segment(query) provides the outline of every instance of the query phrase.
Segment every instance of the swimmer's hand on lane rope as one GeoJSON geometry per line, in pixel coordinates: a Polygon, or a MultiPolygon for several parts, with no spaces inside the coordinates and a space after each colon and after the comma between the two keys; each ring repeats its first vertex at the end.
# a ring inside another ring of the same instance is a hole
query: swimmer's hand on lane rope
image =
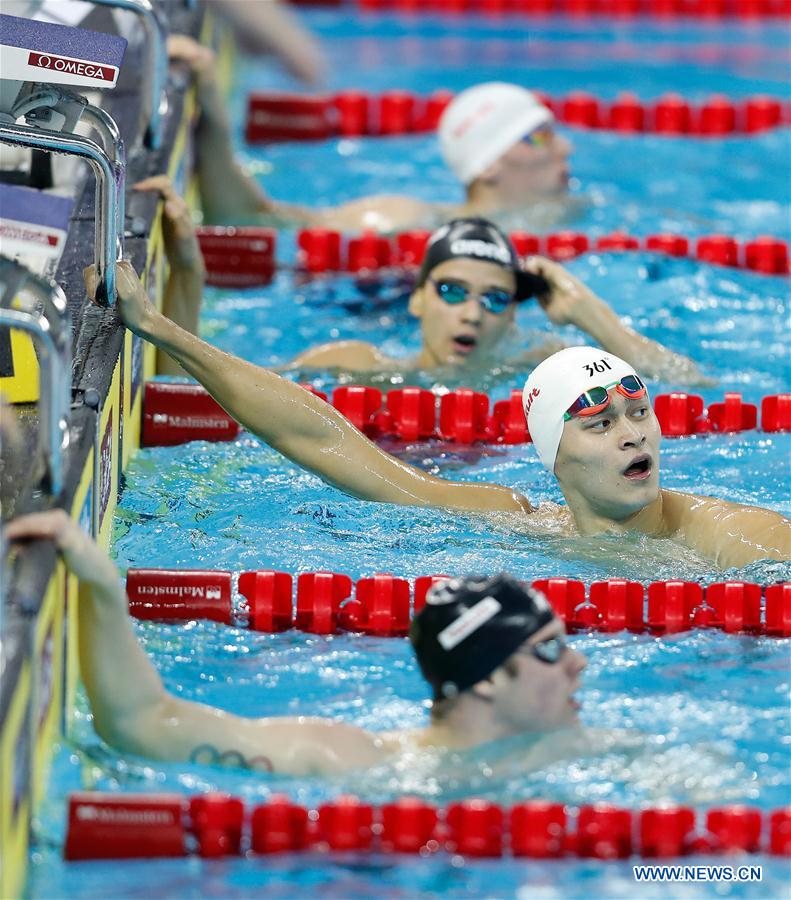
{"type": "Polygon", "coordinates": [[[605,303],[596,294],[558,263],[541,256],[531,256],[524,263],[525,270],[544,279],[549,287],[548,293],[538,295],[537,300],[552,323],[559,325],[571,324],[582,328],[585,320],[585,313],[593,307],[605,303]]]}
{"type": "Polygon", "coordinates": [[[6,541],[45,540],[53,541],[61,554],[68,569],[82,581],[94,585],[115,584],[119,576],[114,565],[89,536],[61,508],[47,511],[25,515],[10,521],[3,527],[6,541]]]}
{"type": "Polygon", "coordinates": [[[145,179],[132,186],[135,190],[158,193],[163,201],[162,230],[168,262],[172,270],[183,271],[194,271],[199,274],[204,275],[204,264],[190,211],[185,201],[177,192],[167,175],[162,174],[145,179]]]}
{"type": "MultiPolygon", "coordinates": [[[[144,338],[150,331],[151,324],[157,313],[131,263],[126,260],[118,260],[116,264],[116,308],[121,319],[128,328],[144,338]]],[[[92,265],[85,268],[83,275],[89,299],[95,302],[97,281],[96,268],[92,265]]]]}

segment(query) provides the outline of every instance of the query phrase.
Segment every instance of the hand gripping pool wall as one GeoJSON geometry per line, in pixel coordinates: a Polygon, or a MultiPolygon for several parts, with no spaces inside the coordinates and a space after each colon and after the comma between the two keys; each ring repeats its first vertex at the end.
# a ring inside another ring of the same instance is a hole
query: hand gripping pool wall
{"type": "MultiPolygon", "coordinates": [[[[64,570],[51,547],[33,543],[17,554],[12,565],[4,559],[3,679],[0,688],[0,897],[19,897],[24,889],[31,817],[46,791],[52,743],[69,730],[79,674],[77,648],[78,581],[64,570]]],[[[53,500],[106,546],[109,540],[123,470],[139,444],[143,384],[155,374],[155,352],[115,323],[114,313],[85,307],[81,270],[93,261],[93,180],[79,186],[55,278],[65,291],[74,327],[73,403],[69,447],[64,459],[63,488],[53,500]]],[[[164,122],[160,149],[136,154],[138,170],[128,173],[128,183],[155,172],[167,172],[180,191],[185,191],[191,168],[191,133],[196,107],[191,93],[177,89],[169,91],[169,112],[164,122]]],[[[125,255],[141,273],[151,300],[161,307],[164,274],[159,202],[148,195],[134,211],[136,237],[126,240],[125,255]]],[[[140,145],[136,133],[140,100],[130,90],[109,97],[104,109],[115,119],[129,148],[140,145]]],[[[198,26],[193,13],[184,10],[185,21],[174,26],[195,34],[198,26]]],[[[214,24],[204,15],[202,40],[210,41],[214,24]]],[[[31,396],[17,402],[34,401],[39,387],[28,378],[31,396]]],[[[141,68],[132,54],[126,61],[133,73],[141,68]]]]}

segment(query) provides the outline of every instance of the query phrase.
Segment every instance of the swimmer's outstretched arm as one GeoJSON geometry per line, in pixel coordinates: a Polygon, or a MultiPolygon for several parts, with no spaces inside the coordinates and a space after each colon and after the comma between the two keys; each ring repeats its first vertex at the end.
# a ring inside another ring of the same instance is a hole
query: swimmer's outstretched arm
{"type": "Polygon", "coordinates": [[[716,383],[703,375],[693,361],[646,337],[626,326],[607,303],[558,263],[537,255],[526,262],[526,269],[547,279],[551,287],[550,294],[537,298],[549,319],[559,325],[572,324],[594,339],[603,349],[620,357],[641,372],[649,376],[673,381],[678,384],[695,385],[710,385],[716,383]]]}
{"type": "Polygon", "coordinates": [[[269,198],[254,179],[244,169],[234,154],[227,108],[216,78],[217,61],[213,51],[185,35],[171,35],[168,39],[168,51],[170,62],[181,62],[188,66],[194,79],[200,113],[196,130],[197,172],[205,221],[210,224],[260,224],[263,220],[273,224],[312,225],[312,212],[304,207],[278,203],[269,198]]]}
{"type": "MultiPolygon", "coordinates": [[[[168,354],[203,385],[230,415],[281,453],[353,497],[380,502],[471,511],[533,512],[528,500],[519,493],[499,485],[456,482],[439,479],[396,459],[373,443],[333,407],[291,381],[224,352],[178,327],[154,308],[132,266],[126,260],[117,264],[117,308],[126,326],[168,354]]],[[[95,272],[92,266],[85,273],[89,296],[94,296],[95,272]]]]}
{"type": "Polygon", "coordinates": [[[365,228],[384,232],[423,225],[433,226],[440,209],[415,198],[396,196],[373,196],[351,201],[340,206],[318,209],[274,200],[265,193],[255,179],[246,172],[234,154],[231,129],[227,108],[215,75],[216,59],[212,51],[185,35],[171,35],[167,41],[170,61],[186,63],[194,77],[200,113],[196,134],[198,179],[205,221],[210,224],[258,224],[332,228],[343,230],[359,230],[365,228]]]}
{"type": "Polygon", "coordinates": [[[79,652],[81,672],[99,736],[119,750],[167,761],[190,761],[295,774],[327,774],[372,765],[384,755],[384,746],[377,736],[353,726],[325,719],[289,718],[246,719],[219,709],[175,697],[166,691],[160,678],[136,638],[127,610],[127,599],[115,565],[62,509],[24,516],[5,525],[6,540],[42,539],[55,541],[68,569],[80,579],[79,620],[79,652]]]}

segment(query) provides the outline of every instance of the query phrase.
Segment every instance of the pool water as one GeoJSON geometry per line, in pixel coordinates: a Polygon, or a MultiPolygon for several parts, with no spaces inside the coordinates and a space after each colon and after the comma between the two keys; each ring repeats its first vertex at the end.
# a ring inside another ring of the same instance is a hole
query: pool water
{"type": "MultiPolygon", "coordinates": [[[[761,92],[788,99],[791,55],[784,28],[727,23],[714,25],[629,23],[601,20],[587,24],[559,21],[375,16],[349,21],[340,15],[315,14],[311,20],[322,37],[331,68],[329,90],[362,89],[375,94],[395,87],[425,95],[442,88],[457,91],[486,80],[507,80],[557,96],[583,89],[609,101],[626,89],[649,101],[672,90],[697,103],[717,92],[738,99],[761,92]]],[[[787,172],[791,151],[791,130],[784,128],[757,136],[707,140],[562,129],[576,147],[571,159],[572,193],[582,206],[562,224],[595,234],[622,228],[643,235],[665,230],[697,235],[719,231],[744,238],[763,233],[789,234],[791,187],[787,172]]],[[[453,203],[463,200],[462,189],[443,162],[433,135],[357,139],[250,147],[241,146],[247,96],[251,91],[290,87],[285,78],[252,66],[239,73],[241,89],[232,102],[241,152],[273,197],[314,206],[330,205],[374,193],[408,194],[430,201],[453,203]]],[[[514,215],[505,224],[540,230],[535,221],[514,215]]]]}
{"type": "MultiPolygon", "coordinates": [[[[582,804],[602,800],[637,807],[670,799],[700,807],[743,801],[767,810],[789,803],[789,642],[698,631],[662,640],[643,635],[578,635],[571,642],[589,657],[580,716],[591,729],[631,729],[609,744],[595,739],[580,757],[548,761],[529,773],[519,763],[531,742],[520,738],[461,754],[427,755],[332,779],[292,779],[190,764],[163,764],[112,751],[96,737],[84,697],[72,735],[56,755],[51,790],[38,818],[29,893],[37,897],[116,897],[391,896],[667,897],[667,886],[634,884],[630,863],[472,861],[442,856],[432,859],[295,856],[278,859],[65,864],[60,860],[66,795],[72,789],[230,791],[252,804],[283,791],[307,805],[350,791],[376,804],[411,791],[441,803],[476,794],[506,804],[533,796],[582,804]]],[[[731,576],[764,583],[791,578],[791,563],[759,562],[727,574],[674,543],[630,536],[569,539],[522,534],[506,521],[364,503],[342,495],[245,433],[236,442],[141,450],[132,462],[116,516],[112,551],[119,566],[341,571],[355,578],[386,570],[409,578],[434,572],[509,571],[525,579],[559,574],[589,581],[616,576],[646,581],[680,577],[707,583],[731,576]]],[[[331,87],[458,89],[489,77],[508,78],[558,93],[581,87],[613,97],[628,62],[629,88],[649,98],[674,87],[693,97],[723,89],[736,97],[760,91],[786,93],[788,51],[779,29],[730,26],[627,26],[531,24],[529,35],[515,35],[506,25],[462,18],[424,21],[374,16],[356,24],[340,14],[316,13],[309,17],[323,36],[335,71],[331,87]]],[[[137,634],[172,692],[247,715],[322,714],[376,730],[418,726],[427,720],[426,693],[406,640],[287,633],[269,636],[199,621],[184,625],[136,624],[137,634]]],[[[596,233],[624,226],[642,235],[665,228],[693,235],[721,229],[743,239],[759,233],[789,233],[788,129],[754,138],[702,141],[574,132],[576,191],[585,202],[573,226],[596,233]]],[[[788,287],[784,280],[643,253],[586,255],[569,265],[637,329],[696,359],[718,385],[701,392],[708,401],[738,389],[749,402],[789,388],[788,287]]],[[[361,336],[397,356],[415,351],[418,340],[406,309],[404,278],[393,272],[376,285],[341,276],[307,282],[285,270],[263,290],[207,292],[201,327],[210,341],[261,365],[280,365],[318,341],[361,336]]],[[[274,195],[299,202],[334,202],[371,191],[416,193],[437,200],[459,196],[429,136],[242,149],[274,195]]],[[[755,432],[664,441],[662,461],[664,486],[764,505],[791,515],[791,436],[755,432]]],[[[442,476],[507,483],[535,501],[560,499],[559,490],[529,447],[456,447],[426,442],[393,448],[402,458],[442,476]]],[[[523,384],[524,374],[507,356],[556,332],[536,305],[524,304],[500,366],[473,384],[499,399],[523,384]]],[[[673,885],[673,896],[780,896],[791,874],[788,862],[761,856],[749,859],[764,866],[762,885],[673,885]]],[[[384,388],[411,383],[443,390],[465,383],[458,373],[441,372],[364,379],[384,388]]],[[[234,110],[238,126],[249,88],[282,82],[266,68],[244,70],[234,110]]],[[[296,373],[327,389],[339,382],[333,373],[296,373]]],[[[280,236],[280,258],[294,260],[294,234],[280,236]]],[[[583,334],[564,328],[563,340],[581,343],[583,334]]],[[[679,386],[652,382],[653,393],[679,386]]]]}

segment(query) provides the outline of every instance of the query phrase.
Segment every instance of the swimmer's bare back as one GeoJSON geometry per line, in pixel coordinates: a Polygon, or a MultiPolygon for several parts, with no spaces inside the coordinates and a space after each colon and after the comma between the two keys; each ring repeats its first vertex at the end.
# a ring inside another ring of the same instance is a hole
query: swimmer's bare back
{"type": "MultiPolygon", "coordinates": [[[[197,379],[232,417],[275,449],[335,487],[359,499],[410,506],[441,508],[460,512],[516,514],[524,520],[537,521],[536,510],[522,493],[502,485],[451,481],[435,477],[393,457],[369,440],[332,406],[279,375],[221,351],[180,328],[156,310],[129,262],[118,262],[117,308],[126,326],[174,358],[191,375],[197,379]]],[[[662,491],[657,499],[624,522],[609,521],[598,530],[635,531],[678,540],[722,566],[736,566],[761,558],[791,559],[791,523],[776,512],[678,492],[662,491]]],[[[85,270],[89,297],[95,289],[95,270],[85,270]]],[[[558,505],[558,525],[562,521],[558,505]]]]}
{"type": "Polygon", "coordinates": [[[372,344],[356,340],[345,340],[336,342],[327,343],[310,348],[297,356],[288,363],[287,369],[333,369],[349,372],[381,372],[415,368],[410,359],[400,360],[387,356],[372,344]]]}

